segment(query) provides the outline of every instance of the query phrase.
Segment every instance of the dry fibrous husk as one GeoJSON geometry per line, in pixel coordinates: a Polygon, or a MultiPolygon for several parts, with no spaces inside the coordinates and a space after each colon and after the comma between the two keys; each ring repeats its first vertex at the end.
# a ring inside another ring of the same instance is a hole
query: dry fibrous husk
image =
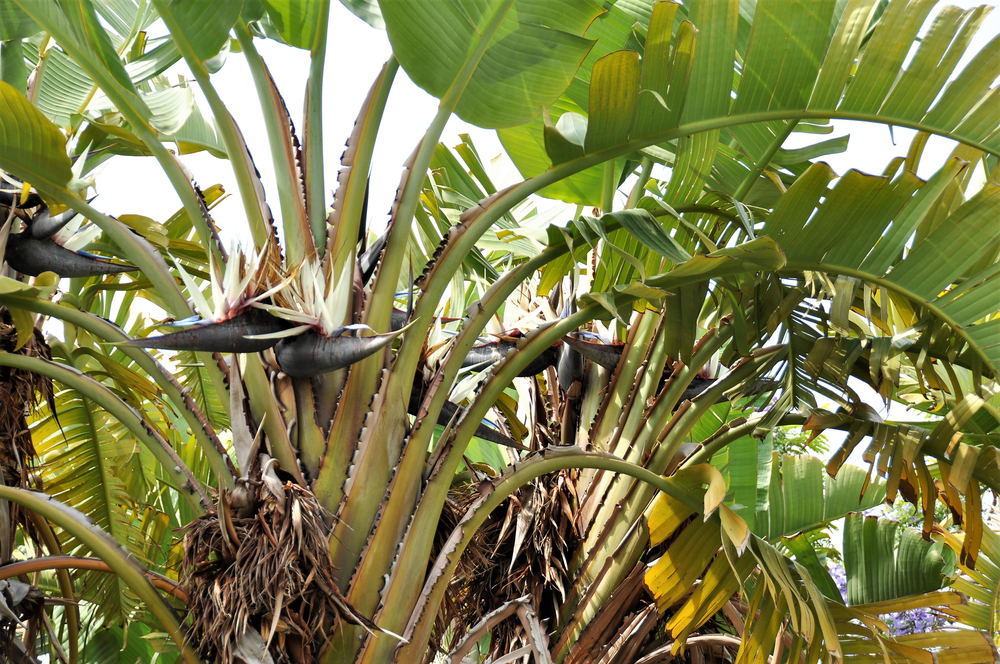
{"type": "MultiPolygon", "coordinates": [[[[455,642],[485,615],[514,599],[528,597],[543,625],[552,625],[568,590],[573,585],[568,570],[570,559],[579,542],[579,536],[574,525],[577,508],[575,486],[571,470],[542,477],[521,488],[490,516],[476,534],[461,558],[439,614],[431,645],[439,649],[447,627],[451,625],[451,642],[455,642]]],[[[439,545],[479,496],[477,485],[469,484],[453,490],[441,519],[438,535],[439,545]]],[[[509,619],[492,629],[491,654],[510,652],[527,643],[520,622],[509,619]]]]}
{"type": "MultiPolygon", "coordinates": [[[[35,453],[27,423],[27,415],[41,399],[52,401],[52,384],[50,379],[27,371],[6,367],[0,367],[0,468],[3,472],[5,485],[11,486],[28,487],[28,476],[35,453]]],[[[25,345],[16,351],[17,332],[9,313],[5,308],[0,307],[0,350],[32,357],[51,359],[51,352],[40,331],[36,329],[25,345]]]]}
{"type": "MultiPolygon", "coordinates": [[[[31,372],[9,367],[0,367],[0,484],[21,488],[34,488],[29,477],[36,457],[26,417],[43,398],[54,409],[52,380],[31,372]]],[[[36,329],[21,348],[17,349],[17,331],[10,314],[6,308],[0,307],[0,351],[51,360],[51,352],[40,331],[36,329]]],[[[20,508],[12,503],[0,500],[0,564],[7,562],[13,551],[16,531],[19,525],[29,537],[36,540],[34,527],[20,508]]]]}
{"type": "Polygon", "coordinates": [[[190,600],[188,612],[193,621],[187,638],[207,658],[213,657],[222,662],[240,661],[239,646],[249,630],[261,635],[276,663],[312,664],[340,619],[372,629],[373,625],[349,606],[336,586],[328,546],[328,529],[324,524],[321,508],[311,492],[289,481],[284,486],[285,499],[281,505],[267,488],[259,484],[249,487],[256,495],[256,514],[243,519],[233,515],[224,497],[219,509],[192,522],[185,531],[182,582],[190,600]]]}
{"type": "MultiPolygon", "coordinates": [[[[24,488],[33,488],[29,477],[36,458],[27,420],[28,415],[42,398],[54,406],[51,380],[30,372],[8,367],[0,367],[0,481],[3,485],[24,488]]],[[[0,662],[22,662],[28,655],[21,641],[15,638],[15,632],[18,627],[38,618],[41,607],[41,595],[26,584],[14,580],[0,581],[0,662]]],[[[51,352],[40,331],[36,329],[21,348],[17,348],[17,330],[7,309],[0,306],[0,351],[51,360],[51,352]]],[[[18,505],[0,500],[0,564],[7,562],[12,553],[19,524],[28,536],[37,541],[34,528],[18,505]]]]}

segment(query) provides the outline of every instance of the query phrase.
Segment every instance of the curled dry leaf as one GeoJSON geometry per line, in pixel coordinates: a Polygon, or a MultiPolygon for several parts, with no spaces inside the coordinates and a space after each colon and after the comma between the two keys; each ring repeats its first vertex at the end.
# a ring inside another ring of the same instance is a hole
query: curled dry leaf
{"type": "MultiPolygon", "coordinates": [[[[268,482],[250,481],[246,489],[255,492],[256,513],[248,517],[230,516],[233,533],[223,533],[218,514],[210,513],[192,522],[184,534],[184,556],[181,567],[181,581],[190,599],[188,614],[192,621],[187,638],[206,659],[285,664],[290,652],[301,653],[303,663],[316,661],[326,640],[323,635],[334,632],[340,620],[374,631],[378,629],[345,601],[336,584],[328,543],[329,530],[323,519],[323,511],[311,492],[291,482],[279,490],[286,500],[280,504],[268,482]],[[227,539],[235,547],[235,553],[228,551],[227,539]]],[[[279,482],[272,463],[261,464],[279,482]]]]}

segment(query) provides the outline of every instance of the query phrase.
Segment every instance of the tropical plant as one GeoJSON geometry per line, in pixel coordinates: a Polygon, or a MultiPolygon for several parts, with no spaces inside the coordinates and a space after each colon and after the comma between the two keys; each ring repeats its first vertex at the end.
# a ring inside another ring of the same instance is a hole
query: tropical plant
{"type": "Polygon", "coordinates": [[[983,490],[998,491],[1000,248],[999,36],[955,72],[990,8],[940,8],[924,33],[931,0],[795,0],[656,2],[649,0],[342,0],[358,17],[386,31],[393,50],[361,108],[328,201],[322,106],[330,0],[0,0],[0,167],[6,276],[0,277],[2,420],[0,424],[0,627],[7,637],[0,661],[26,662],[42,651],[61,661],[421,662],[658,662],[685,653],[748,661],[995,661],[998,542],[981,518],[983,490]],[[369,187],[373,150],[389,91],[400,68],[441,105],[406,165],[384,235],[366,227],[369,187]],[[183,205],[159,221],[137,215],[107,216],[87,201],[98,164],[123,155],[155,157],[183,205]],[[827,134],[839,118],[918,130],[908,154],[878,174],[836,173],[819,158],[845,149],[842,138],[783,149],[792,133],[827,134]],[[234,52],[247,60],[265,122],[279,198],[275,219],[242,134],[212,84],[234,52]],[[204,150],[230,160],[252,245],[227,247],[210,214],[222,188],[198,188],[183,165],[184,154],[204,150]],[[310,52],[311,64],[299,133],[255,44],[264,37],[310,52]],[[524,181],[498,189],[468,136],[454,148],[438,143],[452,115],[496,132],[524,181]],[[789,427],[847,432],[830,460],[786,453],[789,427]],[[856,394],[854,380],[931,417],[918,423],[885,421],[856,394]],[[932,634],[899,634],[879,616],[928,609],[960,626],[932,634]],[[922,509],[920,529],[852,514],[899,496],[922,509]],[[828,569],[827,527],[846,516],[846,603],[828,569]],[[952,157],[926,182],[915,175],[932,134],[957,141],[952,157]],[[192,76],[178,83],[162,74],[182,58],[192,76]],[[867,469],[845,463],[865,440],[867,469]],[[934,520],[938,500],[950,511],[951,529],[934,520]],[[538,195],[569,206],[538,206],[538,195]]]}

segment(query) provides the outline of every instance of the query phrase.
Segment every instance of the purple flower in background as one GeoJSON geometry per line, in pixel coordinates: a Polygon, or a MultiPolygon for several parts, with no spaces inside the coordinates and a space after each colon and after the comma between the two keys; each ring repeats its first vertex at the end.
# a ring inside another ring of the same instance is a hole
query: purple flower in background
{"type": "MultiPolygon", "coordinates": [[[[924,633],[945,628],[948,624],[946,620],[927,608],[919,608],[905,611],[886,614],[881,616],[888,627],[890,635],[895,636],[924,633]]],[[[830,561],[829,566],[830,574],[846,603],[847,600],[847,580],[845,568],[838,563],[830,561]]]]}
{"type": "Polygon", "coordinates": [[[840,564],[832,561],[829,564],[829,572],[837,587],[844,601],[847,602],[847,580],[845,568],[840,564]]]}
{"type": "Polygon", "coordinates": [[[780,397],[776,393],[772,398],[768,404],[753,408],[754,412],[762,412],[770,409],[774,407],[780,397]]]}

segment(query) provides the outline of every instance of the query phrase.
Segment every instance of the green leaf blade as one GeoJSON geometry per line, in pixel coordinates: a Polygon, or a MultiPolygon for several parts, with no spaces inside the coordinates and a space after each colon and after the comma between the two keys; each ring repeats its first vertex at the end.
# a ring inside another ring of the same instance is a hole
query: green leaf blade
{"type": "Polygon", "coordinates": [[[498,0],[482,3],[435,0],[417,3],[406,0],[383,0],[381,7],[394,52],[411,79],[430,94],[440,98],[453,91],[452,86],[466,68],[473,69],[455,111],[460,118],[478,126],[492,128],[517,126],[539,115],[542,107],[548,107],[564,92],[594,42],[581,36],[588,24],[604,10],[594,1],[545,3],[528,1],[498,0]],[[482,48],[483,31],[494,21],[499,21],[499,26],[488,34],[489,42],[482,48]],[[474,62],[478,48],[483,54],[474,62]],[[545,25],[535,22],[545,20],[545,25]]]}
{"type": "Polygon", "coordinates": [[[28,101],[25,96],[6,83],[0,81],[0,167],[27,182],[41,186],[64,189],[72,178],[71,163],[65,148],[65,138],[56,126],[28,101]]]}

